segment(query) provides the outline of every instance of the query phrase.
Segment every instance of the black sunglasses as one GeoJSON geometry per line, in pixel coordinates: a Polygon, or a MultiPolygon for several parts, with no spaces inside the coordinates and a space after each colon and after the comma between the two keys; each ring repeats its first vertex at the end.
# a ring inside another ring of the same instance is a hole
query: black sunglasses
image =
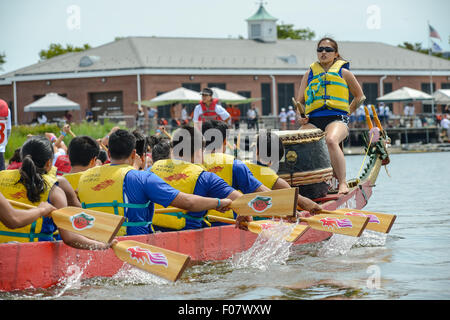
{"type": "Polygon", "coordinates": [[[318,47],[317,50],[317,52],[324,52],[322,51],[331,52],[335,52],[335,49],[331,47],[318,47]]]}

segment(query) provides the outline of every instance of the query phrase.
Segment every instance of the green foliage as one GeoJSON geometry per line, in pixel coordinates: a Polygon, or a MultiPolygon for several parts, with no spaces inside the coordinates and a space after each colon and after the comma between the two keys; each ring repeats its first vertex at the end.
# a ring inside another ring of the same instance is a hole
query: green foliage
{"type": "MultiPolygon", "coordinates": [[[[422,48],[422,43],[414,43],[414,44],[407,42],[403,42],[403,44],[398,45],[398,47],[425,54],[429,54],[429,49],[425,48],[422,48]]],[[[442,53],[438,52],[432,52],[431,54],[434,56],[442,58],[445,58],[442,53]]],[[[449,58],[446,59],[450,59],[450,56],[449,58]]]]}
{"type": "MultiPolygon", "coordinates": [[[[9,159],[14,154],[14,150],[22,146],[27,139],[27,135],[43,135],[47,132],[53,133],[58,137],[60,134],[61,128],[55,124],[47,124],[45,125],[38,125],[34,126],[26,125],[13,126],[11,132],[5,152],[5,159],[9,159]]],[[[103,125],[97,122],[95,123],[88,123],[84,121],[79,124],[71,124],[71,130],[76,136],[87,135],[95,139],[102,138],[108,134],[113,127],[117,125],[116,123],[107,121],[105,121],[103,125]]],[[[68,134],[64,139],[64,143],[68,146],[72,138],[72,136],[68,134]]]]}
{"type": "Polygon", "coordinates": [[[302,29],[294,29],[294,25],[292,24],[279,24],[281,25],[277,25],[277,35],[278,39],[284,39],[291,38],[289,39],[309,40],[313,39],[315,36],[315,32],[309,29],[310,28],[302,29]]]}
{"type": "Polygon", "coordinates": [[[6,64],[6,60],[5,57],[6,59],[6,54],[4,53],[0,53],[0,70],[3,70],[2,66],[5,62],[6,64]]]}
{"type": "Polygon", "coordinates": [[[65,48],[60,44],[51,43],[48,50],[41,50],[39,53],[41,60],[47,60],[53,57],[64,54],[70,52],[79,52],[87,50],[91,48],[92,47],[88,44],[84,44],[83,47],[75,47],[72,45],[68,44],[67,43],[65,48]]]}

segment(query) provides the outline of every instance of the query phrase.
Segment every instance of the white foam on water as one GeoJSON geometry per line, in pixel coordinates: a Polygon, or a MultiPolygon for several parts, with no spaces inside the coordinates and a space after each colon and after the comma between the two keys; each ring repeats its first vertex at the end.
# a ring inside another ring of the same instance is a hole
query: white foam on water
{"type": "Polygon", "coordinates": [[[262,270],[266,270],[270,265],[277,264],[286,264],[287,259],[289,258],[290,250],[292,243],[284,240],[284,238],[290,234],[295,229],[295,224],[287,223],[280,223],[268,229],[263,230],[258,236],[251,248],[243,252],[233,255],[230,261],[234,269],[247,268],[256,268],[262,270]]]}
{"type": "Polygon", "coordinates": [[[347,254],[353,247],[369,247],[384,246],[387,238],[387,234],[376,232],[369,230],[365,230],[360,237],[356,237],[348,236],[340,234],[334,234],[323,246],[318,252],[318,257],[327,257],[347,254]]]}
{"type": "Polygon", "coordinates": [[[117,273],[111,278],[116,281],[121,285],[146,285],[151,284],[162,285],[166,285],[170,283],[168,280],[162,278],[145,271],[126,263],[124,263],[117,273]]]}

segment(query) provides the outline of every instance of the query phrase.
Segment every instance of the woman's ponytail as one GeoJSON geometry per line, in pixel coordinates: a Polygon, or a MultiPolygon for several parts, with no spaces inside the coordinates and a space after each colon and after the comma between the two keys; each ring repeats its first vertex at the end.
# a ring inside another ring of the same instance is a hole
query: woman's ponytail
{"type": "Polygon", "coordinates": [[[53,158],[53,149],[49,140],[41,136],[35,136],[25,142],[21,149],[22,166],[19,171],[21,176],[18,182],[23,184],[27,191],[27,198],[32,202],[39,202],[41,194],[49,187],[43,177],[46,172],[45,170],[45,166],[48,161],[53,158]]]}

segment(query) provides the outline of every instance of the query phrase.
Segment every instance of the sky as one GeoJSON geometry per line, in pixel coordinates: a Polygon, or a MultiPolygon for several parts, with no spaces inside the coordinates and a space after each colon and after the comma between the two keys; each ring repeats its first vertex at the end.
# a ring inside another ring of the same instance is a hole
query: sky
{"type": "MultiPolygon", "coordinates": [[[[80,46],[86,43],[94,47],[113,41],[115,37],[138,36],[219,38],[247,38],[247,24],[245,20],[256,12],[261,0],[86,0],[0,0],[0,53],[6,54],[6,62],[2,67],[0,75],[39,62],[39,51],[48,48],[51,43],[69,44],[80,46]]],[[[271,15],[278,19],[277,23],[293,24],[295,28],[309,28],[315,32],[317,40],[323,36],[330,36],[339,41],[375,41],[395,45],[401,44],[406,41],[412,43],[422,43],[422,47],[429,48],[428,23],[437,31],[441,39],[432,39],[445,51],[450,51],[450,0],[444,0],[307,0],[264,0],[264,6],[271,15]]]]}

